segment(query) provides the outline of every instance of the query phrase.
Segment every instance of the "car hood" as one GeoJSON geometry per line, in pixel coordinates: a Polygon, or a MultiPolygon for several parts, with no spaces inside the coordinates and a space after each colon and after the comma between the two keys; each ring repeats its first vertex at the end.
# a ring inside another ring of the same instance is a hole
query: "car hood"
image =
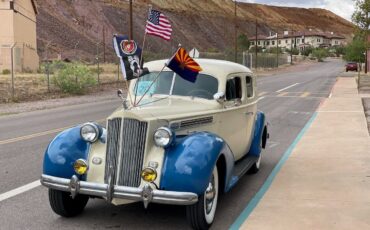
{"type": "Polygon", "coordinates": [[[195,99],[187,98],[167,97],[169,98],[151,98],[145,99],[140,103],[142,106],[133,108],[128,110],[125,110],[122,108],[117,109],[112,115],[111,117],[122,117],[120,116],[135,118],[140,120],[155,119],[169,119],[169,120],[186,117],[201,115],[209,113],[220,108],[220,104],[214,101],[196,98],[195,99]]]}

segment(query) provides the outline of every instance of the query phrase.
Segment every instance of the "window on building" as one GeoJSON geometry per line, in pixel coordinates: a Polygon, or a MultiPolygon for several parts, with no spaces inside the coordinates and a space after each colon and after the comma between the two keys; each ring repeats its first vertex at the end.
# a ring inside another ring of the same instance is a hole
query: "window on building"
{"type": "Polygon", "coordinates": [[[275,41],[271,41],[273,42],[270,44],[275,45],[275,41]]]}
{"type": "Polygon", "coordinates": [[[267,40],[266,45],[269,46],[270,44],[269,40],[268,42],[267,40]]]}
{"type": "Polygon", "coordinates": [[[252,40],[251,45],[254,45],[254,42],[252,40]]]}
{"type": "Polygon", "coordinates": [[[280,39],[278,43],[281,44],[281,40],[280,39]]]}
{"type": "Polygon", "coordinates": [[[320,40],[318,37],[317,42],[321,42],[321,38],[320,40]]]}
{"type": "Polygon", "coordinates": [[[246,78],[246,87],[247,97],[249,98],[253,97],[254,93],[253,86],[253,81],[252,77],[248,76],[246,78]]]}
{"type": "Polygon", "coordinates": [[[284,41],[286,42],[287,45],[289,41],[288,40],[284,41]]]}
{"type": "Polygon", "coordinates": [[[302,43],[305,43],[305,39],[302,39],[302,43]]]}
{"type": "Polygon", "coordinates": [[[258,41],[258,45],[261,45],[261,43],[262,42],[258,41]]]}
{"type": "Polygon", "coordinates": [[[241,81],[240,77],[234,77],[236,78],[229,79],[226,84],[226,100],[231,101],[229,100],[240,99],[242,98],[242,92],[241,81]]]}
{"type": "Polygon", "coordinates": [[[300,43],[300,39],[297,39],[297,44],[299,44],[300,43]]]}

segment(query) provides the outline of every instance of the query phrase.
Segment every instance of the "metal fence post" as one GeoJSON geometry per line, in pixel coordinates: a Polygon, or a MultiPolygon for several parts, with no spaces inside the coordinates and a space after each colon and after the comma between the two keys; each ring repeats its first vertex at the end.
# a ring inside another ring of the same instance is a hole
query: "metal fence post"
{"type": "Polygon", "coordinates": [[[14,81],[14,56],[13,54],[14,48],[16,44],[15,42],[11,47],[11,74],[12,90],[12,100],[14,101],[15,94],[14,81]]]}

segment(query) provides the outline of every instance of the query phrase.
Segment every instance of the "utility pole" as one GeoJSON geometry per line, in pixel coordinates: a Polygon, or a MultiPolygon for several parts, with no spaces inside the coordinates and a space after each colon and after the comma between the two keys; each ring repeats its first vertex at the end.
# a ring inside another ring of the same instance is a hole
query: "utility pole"
{"type": "Polygon", "coordinates": [[[130,4],[129,9],[130,13],[129,11],[130,18],[129,16],[130,20],[129,25],[130,26],[129,31],[129,40],[133,40],[134,39],[133,36],[133,9],[132,0],[130,0],[129,3],[130,4]]]}
{"type": "Polygon", "coordinates": [[[293,65],[293,51],[292,53],[293,49],[293,39],[292,38],[294,38],[294,32],[291,28],[291,31],[292,35],[290,40],[291,45],[290,54],[290,62],[291,60],[290,64],[293,65]]]}
{"type": "Polygon", "coordinates": [[[99,54],[99,42],[97,42],[96,50],[97,54],[96,56],[97,64],[97,78],[98,84],[100,87],[100,69],[99,54]]]}
{"type": "Polygon", "coordinates": [[[368,66],[368,34],[369,24],[368,20],[370,12],[367,12],[366,15],[366,20],[365,37],[365,74],[367,74],[368,66]]]}
{"type": "Polygon", "coordinates": [[[277,69],[279,66],[279,39],[278,30],[276,33],[276,40],[277,38],[276,42],[277,46],[276,45],[277,50],[276,48],[277,61],[276,59],[277,69]]]}
{"type": "Polygon", "coordinates": [[[235,13],[234,18],[235,34],[235,64],[237,61],[237,51],[238,47],[237,42],[237,1],[235,0],[234,3],[234,15],[235,13]]]}
{"type": "Polygon", "coordinates": [[[255,4],[255,69],[257,72],[258,64],[258,57],[257,59],[258,55],[258,28],[257,11],[257,4],[255,4]]]}
{"type": "Polygon", "coordinates": [[[102,41],[103,47],[103,61],[105,64],[106,60],[106,49],[105,34],[105,26],[103,26],[103,43],[102,41]]]}

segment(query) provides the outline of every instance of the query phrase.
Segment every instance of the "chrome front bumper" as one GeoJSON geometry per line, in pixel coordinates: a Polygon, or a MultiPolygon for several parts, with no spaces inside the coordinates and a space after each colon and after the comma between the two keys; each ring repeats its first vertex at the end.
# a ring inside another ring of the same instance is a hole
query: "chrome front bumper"
{"type": "Polygon", "coordinates": [[[109,202],[114,198],[136,201],[140,201],[144,202],[144,206],[147,207],[149,203],[173,204],[174,205],[190,205],[195,203],[199,200],[197,194],[189,192],[181,192],[157,190],[151,188],[150,184],[146,184],[143,188],[136,188],[116,185],[110,186],[107,184],[93,183],[79,180],[74,174],[71,179],[67,179],[45,175],[43,174],[40,180],[41,184],[46,187],[61,191],[70,192],[73,198],[78,194],[81,194],[100,197],[105,197],[109,202]]]}

